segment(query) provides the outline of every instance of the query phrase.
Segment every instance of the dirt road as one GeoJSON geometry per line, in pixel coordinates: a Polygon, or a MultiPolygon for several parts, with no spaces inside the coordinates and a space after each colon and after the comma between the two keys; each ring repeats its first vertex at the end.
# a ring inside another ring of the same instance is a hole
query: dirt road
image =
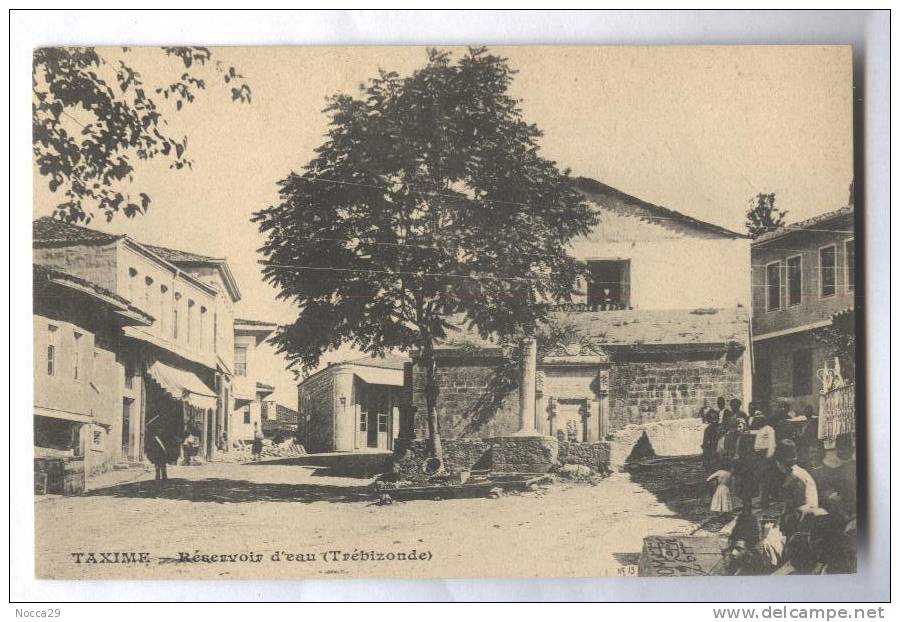
{"type": "Polygon", "coordinates": [[[375,506],[366,479],[330,477],[313,468],[293,465],[212,464],[199,467],[172,467],[169,482],[161,486],[141,474],[138,480],[98,488],[81,497],[39,497],[36,501],[36,570],[41,578],[138,578],[391,577],[451,577],[611,576],[633,574],[644,535],[692,532],[705,517],[703,491],[694,462],[685,460],[649,473],[615,474],[597,485],[555,484],[539,492],[488,499],[424,500],[375,506]]]}

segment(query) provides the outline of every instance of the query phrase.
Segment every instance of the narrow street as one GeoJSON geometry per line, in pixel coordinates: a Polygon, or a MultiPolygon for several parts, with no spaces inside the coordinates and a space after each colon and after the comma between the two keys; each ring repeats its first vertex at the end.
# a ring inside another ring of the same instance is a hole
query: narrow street
{"type": "Polygon", "coordinates": [[[301,465],[213,463],[199,467],[170,467],[170,480],[162,486],[152,480],[152,473],[138,471],[111,473],[95,488],[82,497],[36,497],[36,569],[41,578],[227,578],[357,576],[454,577],[497,576],[613,576],[634,574],[644,535],[693,532],[708,515],[698,458],[685,458],[630,474],[614,474],[597,485],[558,483],[534,493],[504,495],[500,498],[426,500],[376,506],[367,478],[333,477],[325,470],[301,465]],[[430,553],[430,560],[342,560],[343,553],[354,554],[354,548],[379,553],[430,553]],[[89,563],[87,553],[94,553],[99,562],[101,553],[149,553],[146,563],[89,563]],[[181,561],[179,553],[206,555],[262,554],[261,561],[181,561]],[[287,554],[302,554],[307,561],[286,561],[287,554]],[[325,551],[340,550],[337,562],[325,551]],[[278,551],[280,561],[270,559],[278,551]]]}

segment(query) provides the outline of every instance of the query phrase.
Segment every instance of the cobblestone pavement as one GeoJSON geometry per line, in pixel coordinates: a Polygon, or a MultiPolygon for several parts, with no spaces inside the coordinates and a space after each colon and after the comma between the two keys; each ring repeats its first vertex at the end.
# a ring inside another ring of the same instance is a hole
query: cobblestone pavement
{"type": "Polygon", "coordinates": [[[36,571],[40,578],[218,578],[394,576],[412,577],[537,576],[612,576],[633,574],[644,535],[693,532],[705,518],[703,487],[695,460],[682,460],[656,468],[658,473],[615,474],[596,485],[556,483],[538,492],[488,498],[411,501],[377,506],[365,478],[331,477],[311,467],[292,465],[214,463],[198,467],[170,467],[170,481],[161,484],[151,480],[152,474],[140,470],[118,477],[121,481],[93,489],[83,497],[36,497],[36,571]],[[147,553],[146,562],[109,564],[99,553],[133,553],[147,553]],[[413,550],[420,559],[397,561],[400,552],[408,557],[413,550]],[[372,560],[354,552],[375,552],[372,560]],[[182,555],[198,556],[197,561],[185,562],[182,555]],[[212,556],[240,556],[236,562],[212,556]],[[87,553],[94,553],[100,563],[91,563],[87,553]]]}

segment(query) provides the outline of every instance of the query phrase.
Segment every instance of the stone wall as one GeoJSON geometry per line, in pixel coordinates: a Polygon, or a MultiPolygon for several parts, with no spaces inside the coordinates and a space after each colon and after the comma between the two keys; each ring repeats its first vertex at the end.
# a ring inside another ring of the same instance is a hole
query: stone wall
{"type": "MultiPolygon", "coordinates": [[[[437,368],[439,391],[437,411],[442,438],[488,438],[511,434],[518,430],[518,393],[515,385],[510,386],[503,372],[503,358],[473,355],[467,358],[459,357],[440,359],[437,368]]],[[[412,373],[413,385],[412,403],[416,408],[415,431],[418,438],[427,437],[427,408],[425,400],[425,374],[422,366],[415,366],[412,373]]]]}
{"type": "Polygon", "coordinates": [[[301,413],[309,417],[309,434],[307,451],[312,453],[334,451],[333,377],[331,373],[325,371],[306,380],[298,390],[298,405],[301,413]]]}
{"type": "Polygon", "coordinates": [[[611,366],[610,379],[610,431],[620,430],[629,425],[638,425],[657,421],[695,418],[704,403],[713,407],[718,396],[742,398],[743,384],[743,354],[737,352],[727,353],[724,349],[707,353],[684,348],[680,351],[674,347],[663,353],[628,356],[618,356],[611,366]]]}
{"type": "MultiPolygon", "coordinates": [[[[463,469],[492,469],[492,442],[488,440],[474,439],[447,439],[442,442],[444,457],[444,469],[451,471],[457,471],[463,469]]],[[[422,470],[423,463],[429,456],[428,441],[424,439],[416,439],[411,441],[403,443],[398,442],[398,447],[394,454],[395,460],[395,472],[405,479],[413,481],[426,479],[422,470]]]]}
{"type": "MultiPolygon", "coordinates": [[[[505,437],[489,439],[447,439],[443,441],[444,466],[447,471],[457,471],[461,469],[488,470],[499,472],[543,472],[558,464],[577,464],[586,466],[597,472],[610,464],[610,442],[581,443],[559,442],[555,439],[546,437],[505,437]]],[[[404,479],[416,481],[426,479],[422,471],[422,465],[429,456],[427,439],[416,439],[398,448],[394,455],[395,471],[404,479]]]]}
{"type": "Polygon", "coordinates": [[[586,466],[596,471],[609,465],[610,457],[610,443],[606,441],[601,441],[589,443],[581,443],[564,441],[559,443],[559,450],[558,459],[561,464],[576,464],[586,466]]]}
{"type": "Polygon", "coordinates": [[[552,437],[532,436],[509,436],[492,439],[492,467],[495,472],[544,473],[558,464],[559,444],[557,439],[552,437]]]}

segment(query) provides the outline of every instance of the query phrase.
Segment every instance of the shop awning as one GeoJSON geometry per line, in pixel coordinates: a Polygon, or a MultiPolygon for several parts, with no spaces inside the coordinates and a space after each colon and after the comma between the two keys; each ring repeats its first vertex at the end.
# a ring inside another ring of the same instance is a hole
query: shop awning
{"type": "Polygon", "coordinates": [[[373,367],[359,366],[353,366],[353,373],[365,382],[369,384],[396,386],[404,386],[402,370],[373,367]]]}
{"type": "Polygon", "coordinates": [[[200,409],[216,409],[216,393],[207,386],[194,374],[188,371],[172,367],[157,360],[149,368],[149,374],[160,386],[164,390],[177,400],[183,400],[200,409]]]}

